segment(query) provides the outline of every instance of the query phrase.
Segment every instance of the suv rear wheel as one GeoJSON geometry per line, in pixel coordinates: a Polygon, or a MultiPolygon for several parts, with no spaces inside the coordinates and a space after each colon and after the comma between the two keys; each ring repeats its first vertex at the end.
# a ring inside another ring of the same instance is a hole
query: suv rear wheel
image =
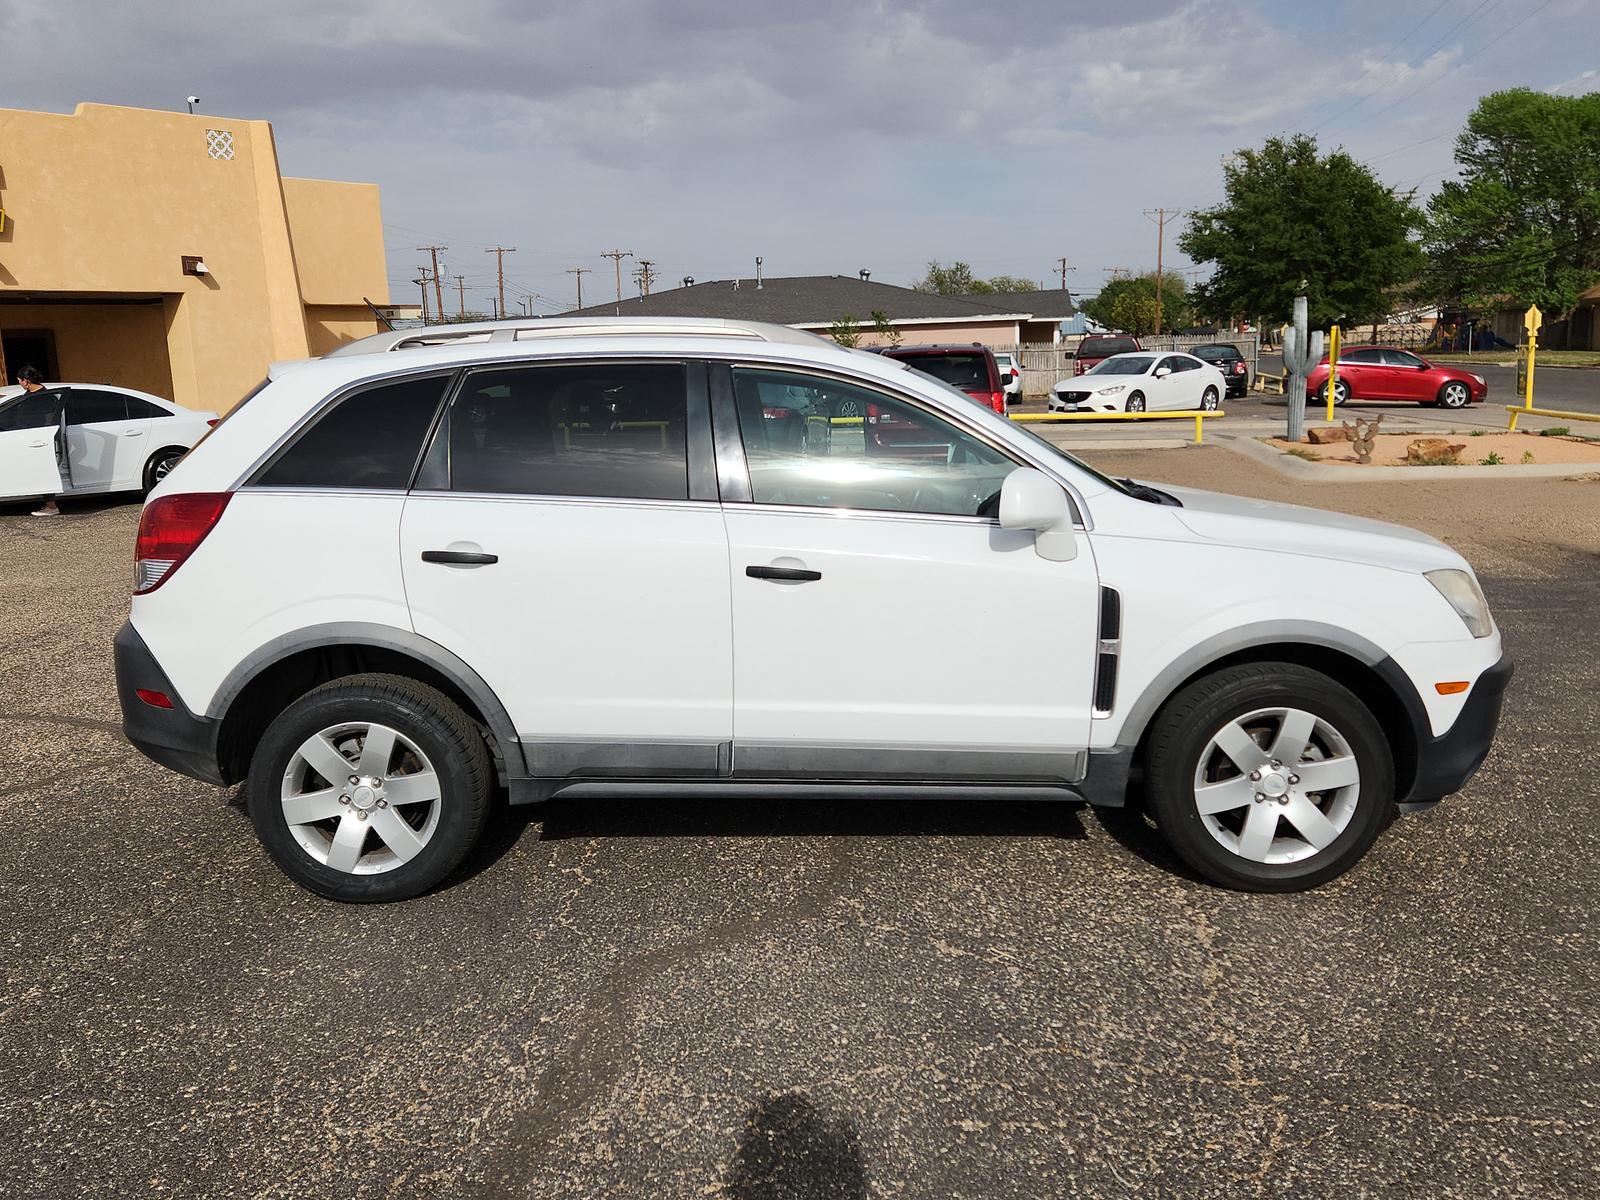
{"type": "Polygon", "coordinates": [[[272,722],[254,753],[249,776],[247,808],[261,843],[278,866],[303,887],[331,899],[356,903],[408,899],[437,885],[456,869],[478,840],[487,820],[493,775],[486,747],[461,709],[436,690],[399,676],[368,674],[332,681],[297,699],[272,722]]]}
{"type": "Polygon", "coordinates": [[[1166,704],[1152,728],[1147,755],[1147,791],[1151,811],[1174,850],[1193,868],[1216,883],[1239,890],[1273,892],[1306,890],[1343,873],[1364,855],[1394,808],[1394,767],[1386,738],[1369,709],[1347,688],[1319,672],[1293,664],[1267,663],[1236,666],[1193,682],[1166,704]]]}

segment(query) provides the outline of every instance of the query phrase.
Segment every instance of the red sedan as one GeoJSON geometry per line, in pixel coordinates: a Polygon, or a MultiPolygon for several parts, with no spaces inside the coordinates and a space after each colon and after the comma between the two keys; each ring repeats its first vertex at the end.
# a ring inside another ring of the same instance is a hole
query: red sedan
{"type": "MultiPolygon", "coordinates": [[[[1409,401],[1455,409],[1484,401],[1489,393],[1483,376],[1451,367],[1434,365],[1413,352],[1393,347],[1365,345],[1341,349],[1335,388],[1335,403],[1343,405],[1348,399],[1409,401]]],[[[1326,394],[1328,363],[1326,357],[1307,378],[1308,398],[1319,402],[1326,394]]]]}

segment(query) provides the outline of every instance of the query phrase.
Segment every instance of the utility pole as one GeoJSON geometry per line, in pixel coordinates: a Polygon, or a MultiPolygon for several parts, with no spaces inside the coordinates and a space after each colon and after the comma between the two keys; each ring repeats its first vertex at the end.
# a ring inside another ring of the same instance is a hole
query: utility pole
{"type": "Polygon", "coordinates": [[[1155,334],[1159,335],[1161,331],[1162,313],[1164,226],[1170,218],[1180,215],[1180,210],[1168,210],[1163,207],[1155,210],[1144,210],[1144,215],[1158,224],[1158,249],[1155,291],[1156,307],[1155,334]]]}
{"type": "Polygon", "coordinates": [[[458,288],[458,317],[464,320],[465,315],[464,296],[464,277],[459,274],[455,276],[458,288]]]}
{"type": "Polygon", "coordinates": [[[1120,266],[1102,267],[1102,271],[1109,273],[1110,279],[1114,280],[1126,274],[1132,274],[1129,268],[1120,266]]]}
{"type": "Polygon", "coordinates": [[[649,297],[650,289],[658,274],[654,268],[654,260],[640,259],[635,275],[640,287],[642,297],[649,297]]]}
{"type": "Polygon", "coordinates": [[[443,307],[441,281],[441,277],[439,269],[439,253],[449,248],[445,245],[430,245],[416,248],[420,251],[425,250],[430,253],[432,265],[431,275],[435,294],[435,309],[439,319],[443,321],[443,307]]]}
{"type": "Polygon", "coordinates": [[[615,266],[616,288],[616,302],[618,306],[618,315],[620,315],[621,285],[620,263],[623,257],[633,258],[632,252],[622,251],[618,248],[610,251],[601,252],[601,256],[613,259],[615,266]]]}
{"type": "Polygon", "coordinates": [[[427,266],[420,266],[418,270],[418,277],[413,282],[419,285],[421,289],[421,314],[424,325],[429,324],[428,287],[430,280],[427,266]]]}
{"type": "Polygon", "coordinates": [[[1067,291],[1067,273],[1069,269],[1067,258],[1064,256],[1057,260],[1060,266],[1061,284],[1061,290],[1067,291]]]}
{"type": "Polygon", "coordinates": [[[484,249],[486,253],[495,253],[497,257],[498,309],[498,315],[500,319],[505,319],[505,292],[503,262],[503,254],[510,252],[515,252],[517,247],[504,247],[498,246],[484,249]]]}
{"type": "Polygon", "coordinates": [[[592,273],[592,269],[581,267],[567,268],[565,273],[571,273],[575,275],[577,288],[577,308],[581,309],[583,307],[582,294],[582,274],[587,273],[592,273]]]}

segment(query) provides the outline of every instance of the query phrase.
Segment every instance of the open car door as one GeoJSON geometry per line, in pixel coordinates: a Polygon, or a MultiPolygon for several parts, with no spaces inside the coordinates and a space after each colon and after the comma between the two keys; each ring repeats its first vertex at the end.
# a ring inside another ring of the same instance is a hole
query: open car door
{"type": "Polygon", "coordinates": [[[52,424],[39,428],[0,431],[0,500],[24,499],[42,496],[54,496],[63,489],[55,448],[56,425],[52,424]]]}

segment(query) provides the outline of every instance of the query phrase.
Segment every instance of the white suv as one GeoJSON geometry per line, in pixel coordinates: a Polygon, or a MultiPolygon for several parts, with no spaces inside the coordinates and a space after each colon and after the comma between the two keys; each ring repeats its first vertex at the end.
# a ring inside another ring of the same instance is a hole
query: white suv
{"type": "Polygon", "coordinates": [[[268,854],[301,885],[338,900],[398,900],[439,884],[464,860],[502,788],[512,803],[622,795],[1016,797],[1146,805],[1180,856],[1223,886],[1264,891],[1306,889],[1351,867],[1395,810],[1424,806],[1463,786],[1489,751],[1510,666],[1470,566],[1446,545],[1404,528],[1310,510],[1111,479],[895,359],[843,349],[788,329],[686,322],[675,331],[589,322],[535,336],[337,356],[287,367],[230,414],[151,495],[139,530],[133,615],[116,640],[118,682],[127,736],[156,761],[213,784],[247,783],[248,809],[268,854]]]}

